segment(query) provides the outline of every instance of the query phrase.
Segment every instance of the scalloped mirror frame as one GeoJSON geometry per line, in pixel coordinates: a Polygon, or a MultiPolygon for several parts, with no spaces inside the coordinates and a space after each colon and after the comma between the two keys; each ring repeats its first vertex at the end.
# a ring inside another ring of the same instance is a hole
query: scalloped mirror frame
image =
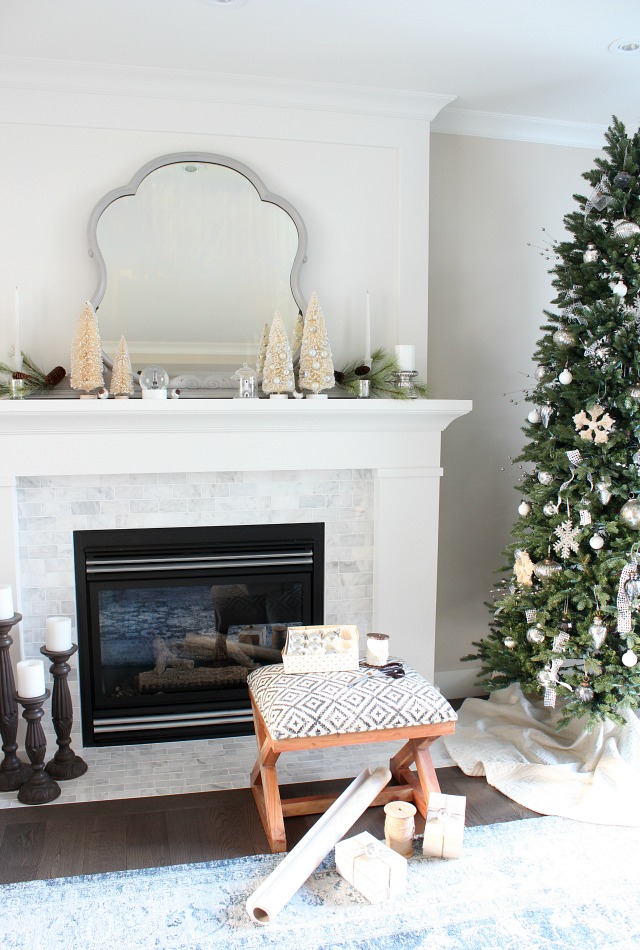
{"type": "MultiPolygon", "coordinates": [[[[290,285],[292,295],[300,311],[305,314],[307,303],[301,291],[299,279],[302,265],[307,259],[307,231],[303,220],[296,208],[284,198],[269,191],[260,177],[248,166],[243,163],[219,154],[195,151],[171,153],[150,160],[137,171],[128,183],[110,191],[97,203],[92,212],[88,224],[88,254],[95,260],[99,274],[98,286],[89,300],[96,312],[106,292],[108,279],[106,263],[98,243],[97,235],[99,222],[102,214],[112,203],[123,197],[135,195],[142,181],[155,171],[168,165],[183,163],[206,163],[224,166],[233,170],[244,176],[255,188],[261,201],[273,204],[282,209],[292,219],[298,234],[298,249],[291,268],[290,285]]],[[[111,369],[114,361],[103,351],[102,355],[105,366],[111,369]]]]}

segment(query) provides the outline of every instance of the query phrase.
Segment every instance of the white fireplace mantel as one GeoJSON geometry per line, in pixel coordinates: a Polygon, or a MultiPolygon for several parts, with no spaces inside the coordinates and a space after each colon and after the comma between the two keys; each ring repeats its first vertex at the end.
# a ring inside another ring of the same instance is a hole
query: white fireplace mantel
{"type": "Polygon", "coordinates": [[[472,410],[470,400],[367,400],[347,399],[291,400],[187,399],[165,401],[49,399],[0,402],[0,525],[4,534],[0,560],[0,580],[13,582],[20,610],[18,558],[19,526],[15,489],[16,477],[37,476],[226,471],[292,471],[333,469],[369,469],[375,472],[375,511],[374,628],[391,634],[394,653],[402,655],[432,681],[433,677],[441,434],[452,421],[472,410]]]}

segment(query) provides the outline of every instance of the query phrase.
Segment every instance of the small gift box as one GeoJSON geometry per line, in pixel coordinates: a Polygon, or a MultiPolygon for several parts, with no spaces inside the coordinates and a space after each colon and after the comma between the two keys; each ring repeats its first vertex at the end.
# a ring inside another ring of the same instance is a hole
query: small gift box
{"type": "Polygon", "coordinates": [[[284,673],[302,673],[344,671],[356,671],[359,667],[359,650],[358,629],[356,625],[310,626],[288,627],[286,644],[282,653],[284,673]]]}
{"type": "Polygon", "coordinates": [[[429,798],[428,809],[425,823],[423,845],[423,855],[444,858],[458,858],[462,847],[464,828],[466,796],[447,795],[439,793],[432,793],[429,798]]]}
{"type": "Polygon", "coordinates": [[[407,860],[367,832],[355,836],[337,843],[335,847],[336,870],[371,903],[378,903],[403,894],[406,888],[407,860]]]}

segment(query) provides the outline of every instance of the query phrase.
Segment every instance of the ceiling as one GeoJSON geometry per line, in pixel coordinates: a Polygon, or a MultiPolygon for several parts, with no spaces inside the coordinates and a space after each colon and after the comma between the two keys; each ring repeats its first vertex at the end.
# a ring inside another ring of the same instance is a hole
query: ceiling
{"type": "Polygon", "coordinates": [[[145,67],[381,88],[457,97],[440,115],[434,124],[446,129],[452,115],[486,114],[606,127],[615,113],[633,130],[640,125],[640,52],[614,55],[607,48],[613,41],[635,39],[640,43],[640,0],[244,0],[224,7],[209,0],[31,0],[0,0],[0,56],[108,65],[145,67]]]}

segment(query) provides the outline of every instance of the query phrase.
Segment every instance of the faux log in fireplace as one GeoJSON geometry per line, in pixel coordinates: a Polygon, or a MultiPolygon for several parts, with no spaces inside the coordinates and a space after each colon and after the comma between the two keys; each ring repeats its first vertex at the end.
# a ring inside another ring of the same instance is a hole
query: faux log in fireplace
{"type": "Polygon", "coordinates": [[[254,731],[245,678],[250,671],[261,665],[280,662],[287,626],[323,623],[324,588],[324,524],[300,524],[75,531],[74,540],[82,729],[84,745],[118,745],[191,738],[243,735],[254,731]]]}

